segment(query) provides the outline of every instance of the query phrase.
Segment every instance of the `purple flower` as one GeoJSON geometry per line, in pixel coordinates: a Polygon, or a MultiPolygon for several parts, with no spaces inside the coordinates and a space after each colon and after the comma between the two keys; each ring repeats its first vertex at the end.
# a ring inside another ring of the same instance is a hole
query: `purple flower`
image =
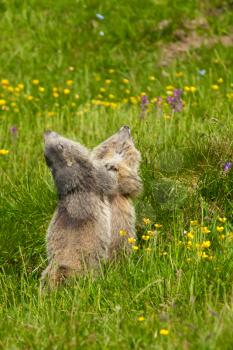
{"type": "Polygon", "coordinates": [[[144,96],[141,96],[141,113],[140,115],[141,119],[144,119],[147,109],[148,103],[149,105],[149,100],[147,96],[146,95],[142,95],[144,96]]]}
{"type": "Polygon", "coordinates": [[[183,107],[183,103],[181,99],[182,91],[181,89],[175,89],[173,93],[173,96],[169,96],[167,97],[167,101],[170,106],[174,112],[179,112],[181,111],[183,107]]]}
{"type": "Polygon", "coordinates": [[[9,129],[11,134],[13,138],[16,138],[18,135],[18,130],[16,126],[11,126],[13,127],[9,127],[11,128],[9,129]]]}
{"type": "Polygon", "coordinates": [[[229,171],[232,167],[232,162],[226,162],[224,165],[223,169],[225,173],[229,171]]]}

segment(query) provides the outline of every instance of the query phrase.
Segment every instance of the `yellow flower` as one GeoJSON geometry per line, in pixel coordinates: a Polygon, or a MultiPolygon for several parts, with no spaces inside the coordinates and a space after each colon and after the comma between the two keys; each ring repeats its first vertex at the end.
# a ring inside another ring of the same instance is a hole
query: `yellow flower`
{"type": "Polygon", "coordinates": [[[191,258],[187,258],[186,261],[187,262],[191,262],[193,260],[191,258]]]}
{"type": "Polygon", "coordinates": [[[205,234],[207,234],[211,232],[207,227],[201,227],[201,232],[205,234]]]}
{"type": "Polygon", "coordinates": [[[129,237],[128,239],[128,243],[131,244],[135,243],[136,241],[136,239],[132,237],[129,237]]]}
{"type": "Polygon", "coordinates": [[[142,235],[142,239],[146,241],[149,240],[150,236],[148,235],[142,235]]]}
{"type": "Polygon", "coordinates": [[[73,80],[67,80],[66,83],[68,86],[72,86],[73,84],[73,80]]]}
{"type": "Polygon", "coordinates": [[[135,105],[136,103],[137,105],[138,101],[136,97],[135,96],[131,96],[130,98],[130,102],[135,105]]]}
{"type": "Polygon", "coordinates": [[[16,107],[18,105],[14,102],[12,102],[11,105],[12,107],[16,107]]]}
{"type": "Polygon", "coordinates": [[[63,91],[65,95],[66,95],[70,94],[70,90],[71,89],[65,88],[63,91]]]}
{"type": "Polygon", "coordinates": [[[184,75],[183,72],[176,72],[175,76],[178,77],[182,77],[184,75]]]}
{"type": "Polygon", "coordinates": [[[203,252],[199,252],[198,255],[199,257],[204,258],[208,258],[209,257],[207,253],[205,251],[203,252]]]}
{"type": "Polygon", "coordinates": [[[145,320],[145,317],[143,316],[139,316],[138,318],[138,322],[139,321],[141,322],[145,320]]]}
{"type": "Polygon", "coordinates": [[[170,120],[171,118],[171,116],[166,114],[162,116],[164,117],[163,118],[166,120],[170,120]]]}
{"type": "Polygon", "coordinates": [[[129,80],[125,78],[123,80],[122,78],[122,82],[125,84],[128,84],[129,82],[129,80]]]}
{"type": "Polygon", "coordinates": [[[192,232],[188,232],[187,235],[188,238],[192,240],[194,238],[194,234],[192,232]]]}
{"type": "Polygon", "coordinates": [[[212,86],[211,84],[211,89],[215,91],[219,90],[219,86],[217,84],[213,84],[212,86]]]}
{"type": "Polygon", "coordinates": [[[129,89],[125,89],[125,93],[128,94],[130,94],[130,90],[129,89]]]}
{"type": "Polygon", "coordinates": [[[106,91],[107,90],[103,87],[101,87],[100,89],[100,93],[101,91],[102,93],[106,91]]]}
{"type": "Polygon", "coordinates": [[[58,87],[54,87],[52,88],[53,92],[57,92],[58,91],[58,87]]]}
{"type": "Polygon", "coordinates": [[[216,228],[218,232],[222,232],[224,229],[224,227],[222,226],[217,226],[216,228]]]}
{"type": "Polygon", "coordinates": [[[162,328],[162,330],[161,328],[159,332],[160,334],[161,335],[167,336],[169,334],[169,330],[167,329],[162,328]]]}
{"type": "Polygon", "coordinates": [[[143,218],[143,222],[146,226],[147,225],[151,224],[151,220],[148,218],[143,218]]]}
{"type": "Polygon", "coordinates": [[[131,247],[133,248],[132,249],[136,251],[140,248],[139,247],[135,245],[131,247]]]}
{"type": "Polygon", "coordinates": [[[227,219],[226,217],[218,217],[218,221],[220,221],[222,223],[226,223],[227,219]]]}
{"type": "Polygon", "coordinates": [[[194,86],[190,86],[190,92],[196,92],[197,88],[194,86]]]}
{"type": "Polygon", "coordinates": [[[59,96],[59,93],[55,91],[53,93],[53,97],[56,98],[60,97],[59,96]]]}
{"type": "Polygon", "coordinates": [[[113,94],[109,94],[109,98],[112,99],[116,98],[115,97],[113,94]]]}
{"type": "Polygon", "coordinates": [[[0,106],[4,106],[6,104],[6,100],[2,99],[0,99],[0,106]]]}
{"type": "Polygon", "coordinates": [[[191,220],[190,223],[191,226],[195,226],[198,225],[198,221],[196,220],[191,220]]]}
{"type": "Polygon", "coordinates": [[[166,91],[166,92],[168,96],[172,96],[173,95],[173,91],[169,90],[166,91]]]}
{"type": "Polygon", "coordinates": [[[163,251],[161,255],[166,256],[168,253],[164,251],[164,253],[163,251]]]}
{"type": "Polygon", "coordinates": [[[157,79],[153,76],[149,76],[148,80],[149,79],[151,81],[155,81],[157,79]]]}
{"type": "Polygon", "coordinates": [[[192,245],[192,241],[190,239],[187,243],[187,247],[191,247],[192,245]]]}
{"type": "Polygon", "coordinates": [[[19,83],[17,86],[19,90],[23,90],[24,88],[24,84],[23,83],[19,83]]]}
{"type": "Polygon", "coordinates": [[[154,236],[155,235],[155,231],[148,230],[147,233],[149,236],[154,236]]]}
{"type": "Polygon", "coordinates": [[[127,231],[122,229],[122,230],[119,231],[119,235],[122,236],[126,236],[127,235],[127,231]]]}
{"type": "Polygon", "coordinates": [[[223,83],[223,79],[221,78],[220,78],[217,80],[218,84],[222,84],[223,83]]]}
{"type": "Polygon", "coordinates": [[[40,86],[38,88],[39,92],[44,93],[45,89],[44,87],[40,86]]]}
{"type": "Polygon", "coordinates": [[[203,241],[201,244],[201,248],[205,249],[203,248],[209,248],[211,244],[212,243],[208,240],[209,241],[203,241]]]}
{"type": "Polygon", "coordinates": [[[157,223],[154,225],[156,229],[158,229],[162,227],[164,225],[157,223]]]}
{"type": "Polygon", "coordinates": [[[32,84],[36,85],[40,85],[39,84],[40,81],[37,79],[33,79],[32,82],[32,84]]]}
{"type": "Polygon", "coordinates": [[[9,152],[9,150],[4,149],[0,149],[0,155],[7,155],[9,152]]]}
{"type": "Polygon", "coordinates": [[[110,69],[107,71],[111,74],[114,74],[115,72],[115,70],[114,69],[110,69]]]}
{"type": "Polygon", "coordinates": [[[173,87],[175,86],[170,85],[166,86],[166,90],[168,90],[172,91],[176,88],[173,87]]]}
{"type": "Polygon", "coordinates": [[[107,85],[111,84],[111,80],[110,79],[106,79],[105,81],[105,85],[106,83],[107,85]]]}
{"type": "Polygon", "coordinates": [[[221,234],[220,236],[219,234],[219,239],[222,240],[226,239],[225,238],[225,234],[221,234]]]}
{"type": "Polygon", "coordinates": [[[12,86],[8,86],[7,90],[10,92],[14,92],[14,88],[12,86]]]}
{"type": "Polygon", "coordinates": [[[184,91],[189,92],[190,91],[190,87],[189,86],[185,86],[184,89],[184,91]]]}
{"type": "Polygon", "coordinates": [[[32,101],[34,97],[31,95],[30,95],[26,96],[26,97],[28,101],[32,101]]]}
{"type": "Polygon", "coordinates": [[[9,85],[9,80],[7,79],[3,79],[2,78],[1,83],[3,86],[9,85]]]}
{"type": "Polygon", "coordinates": [[[79,94],[75,94],[74,98],[75,96],[75,99],[79,99],[80,97],[80,95],[79,94]]]}

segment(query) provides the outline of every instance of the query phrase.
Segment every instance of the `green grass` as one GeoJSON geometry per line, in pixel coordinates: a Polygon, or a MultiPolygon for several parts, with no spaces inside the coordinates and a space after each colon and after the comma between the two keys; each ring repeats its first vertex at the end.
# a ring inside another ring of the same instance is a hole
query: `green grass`
{"type": "Polygon", "coordinates": [[[203,2],[199,1],[101,1],[0,1],[0,32],[0,149],[10,150],[8,154],[0,155],[0,171],[1,181],[0,208],[0,349],[228,349],[232,349],[233,295],[232,283],[233,267],[233,218],[232,205],[233,171],[223,172],[225,162],[233,161],[232,126],[233,94],[232,47],[223,45],[219,42],[190,50],[184,55],[177,54],[166,64],[163,48],[177,40],[177,30],[183,30],[188,37],[192,31],[210,38],[230,35],[233,16],[230,3],[222,1],[203,2]],[[46,265],[45,234],[57,201],[53,181],[43,159],[43,131],[51,128],[92,148],[125,124],[130,125],[136,144],[142,155],[141,173],[145,191],[135,202],[137,212],[138,250],[128,257],[103,265],[99,277],[85,276],[47,295],[41,296],[39,290],[39,277],[46,265]],[[183,92],[184,109],[174,114],[165,101],[160,109],[151,102],[143,120],[141,116],[140,95],[145,93],[151,101],[161,95],[165,99],[169,85],[178,88],[196,87],[196,92],[183,92]],[[189,29],[187,23],[202,16],[206,19],[206,26],[189,29]],[[155,223],[163,225],[154,236],[144,243],[142,236],[153,230],[155,223]],[[160,329],[169,329],[169,335],[160,335],[160,329]],[[96,18],[96,13],[102,13],[105,17],[103,21],[96,18]],[[150,218],[150,225],[143,224],[143,218],[150,218]],[[190,226],[190,220],[198,220],[198,225],[190,226]],[[198,73],[201,68],[206,70],[204,77],[198,73]],[[218,218],[227,217],[226,223],[221,223],[218,218]],[[210,241],[210,247],[202,246],[205,241],[210,241]],[[204,233],[202,227],[208,227],[210,233],[204,233]],[[13,126],[17,128],[17,135],[11,132],[13,126]],[[40,80],[38,85],[32,84],[35,79],[40,80]],[[64,89],[70,89],[69,95],[64,93],[64,89]],[[218,90],[211,89],[217,84],[218,90]]]}

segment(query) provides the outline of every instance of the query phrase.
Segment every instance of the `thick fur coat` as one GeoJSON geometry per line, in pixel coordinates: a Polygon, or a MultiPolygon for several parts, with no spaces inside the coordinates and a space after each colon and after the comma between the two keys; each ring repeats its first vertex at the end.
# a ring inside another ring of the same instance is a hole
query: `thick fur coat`
{"type": "Polygon", "coordinates": [[[84,147],[78,143],[67,139],[54,132],[45,132],[45,158],[48,166],[51,170],[58,194],[58,204],[47,232],[47,248],[49,264],[42,275],[42,279],[43,285],[47,280],[50,287],[58,285],[63,279],[83,272],[88,268],[97,268],[100,259],[107,259],[109,256],[109,247],[111,243],[111,207],[108,199],[118,191],[117,175],[115,170],[107,169],[103,162],[92,158],[89,151],[84,147]]]}

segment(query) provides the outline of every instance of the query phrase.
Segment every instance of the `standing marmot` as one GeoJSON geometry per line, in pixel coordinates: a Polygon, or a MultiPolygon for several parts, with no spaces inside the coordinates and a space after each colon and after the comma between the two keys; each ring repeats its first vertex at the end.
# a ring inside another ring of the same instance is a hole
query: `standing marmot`
{"type": "Polygon", "coordinates": [[[109,203],[108,197],[116,192],[117,182],[116,171],[107,170],[100,160],[91,160],[89,151],[80,144],[67,139],[54,132],[45,132],[45,158],[48,166],[51,170],[57,190],[59,199],[57,207],[47,232],[47,248],[49,261],[49,265],[42,274],[42,284],[47,279],[50,287],[57,285],[60,281],[79,272],[85,271],[85,267],[95,267],[99,264],[99,259],[108,257],[109,248],[111,236],[111,209],[109,203]]]}
{"type": "Polygon", "coordinates": [[[127,231],[129,237],[135,237],[135,212],[131,197],[135,197],[141,192],[142,188],[141,180],[138,174],[138,171],[141,158],[140,153],[135,146],[128,126],[123,126],[118,132],[93,149],[92,154],[92,159],[102,160],[106,162],[108,168],[116,171],[118,178],[118,191],[116,195],[112,195],[110,200],[112,213],[111,223],[112,227],[111,232],[110,256],[112,256],[123,247],[128,247],[127,241],[127,237],[120,236],[119,231],[123,230],[127,231]]]}

